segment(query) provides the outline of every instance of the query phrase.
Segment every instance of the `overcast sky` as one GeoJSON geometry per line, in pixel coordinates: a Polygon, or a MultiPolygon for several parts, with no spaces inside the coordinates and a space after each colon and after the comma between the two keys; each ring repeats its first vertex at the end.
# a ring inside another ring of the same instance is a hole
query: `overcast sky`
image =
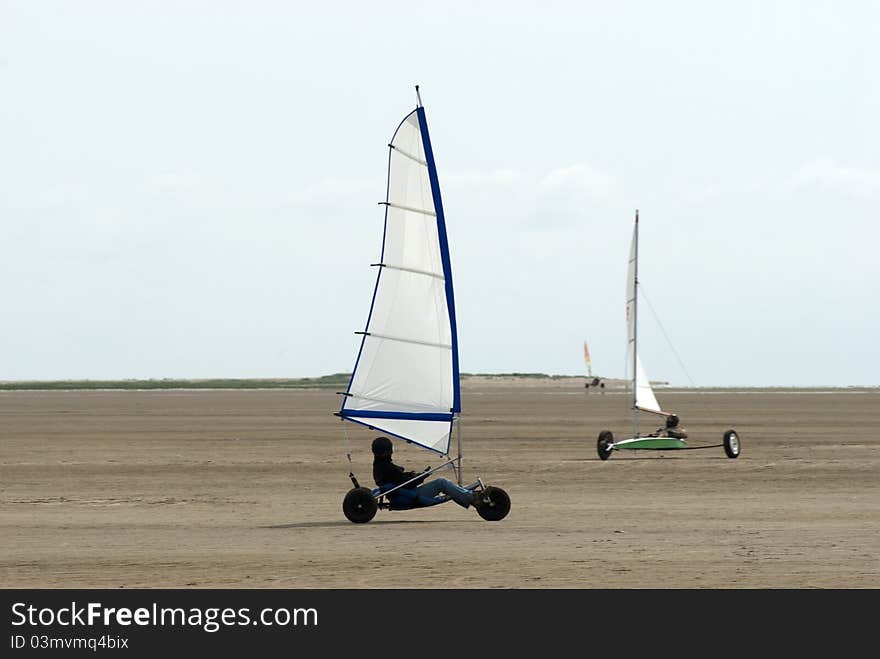
{"type": "MultiPolygon", "coordinates": [[[[642,214],[640,281],[661,322],[696,385],[880,385],[878,255],[880,191],[880,5],[873,2],[537,2],[349,2],[55,2],[1,0],[0,5],[0,379],[311,376],[351,370],[369,305],[381,243],[387,143],[401,118],[415,106],[414,83],[421,83],[444,200],[456,292],[462,371],[583,373],[582,340],[589,341],[596,373],[619,378],[625,364],[624,286],[633,212],[642,214]]],[[[645,303],[640,314],[640,354],[651,378],[690,384],[645,303]]]]}

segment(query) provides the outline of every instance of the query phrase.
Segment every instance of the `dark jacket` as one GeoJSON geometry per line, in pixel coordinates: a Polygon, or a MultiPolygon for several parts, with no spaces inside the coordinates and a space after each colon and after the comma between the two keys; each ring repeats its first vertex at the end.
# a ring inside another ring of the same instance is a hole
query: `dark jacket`
{"type": "MultiPolygon", "coordinates": [[[[381,486],[390,484],[395,486],[403,483],[417,476],[416,472],[405,471],[403,467],[394,464],[391,459],[390,455],[386,456],[375,456],[373,464],[373,474],[374,480],[377,486],[381,486]]],[[[424,478],[412,482],[408,487],[415,488],[423,482],[424,478]]]]}
{"type": "Polygon", "coordinates": [[[660,427],[656,432],[651,434],[650,436],[657,437],[667,437],[679,439],[685,439],[688,437],[687,433],[684,429],[679,427],[672,428],[660,427]]]}

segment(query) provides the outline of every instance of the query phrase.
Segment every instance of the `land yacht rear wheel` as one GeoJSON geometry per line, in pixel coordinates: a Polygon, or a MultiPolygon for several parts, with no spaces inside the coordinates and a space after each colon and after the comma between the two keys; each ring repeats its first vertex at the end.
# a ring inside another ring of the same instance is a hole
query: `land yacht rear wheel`
{"type": "Polygon", "coordinates": [[[735,459],[740,455],[741,449],[740,439],[737,432],[732,429],[725,431],[723,442],[725,452],[728,458],[735,459]]]}
{"type": "Polygon", "coordinates": [[[377,503],[370,490],[363,487],[351,489],[346,495],[343,502],[343,511],[347,519],[354,523],[366,523],[373,519],[377,511],[378,507],[377,503]]]}

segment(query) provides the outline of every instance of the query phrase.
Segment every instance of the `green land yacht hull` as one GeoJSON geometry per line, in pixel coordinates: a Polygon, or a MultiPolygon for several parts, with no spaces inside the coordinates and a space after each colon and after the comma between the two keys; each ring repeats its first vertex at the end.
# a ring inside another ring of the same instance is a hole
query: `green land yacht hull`
{"type": "Polygon", "coordinates": [[[684,440],[667,437],[639,437],[615,442],[609,447],[615,450],[625,449],[634,450],[648,449],[656,450],[677,449],[686,448],[686,444],[684,440]]]}

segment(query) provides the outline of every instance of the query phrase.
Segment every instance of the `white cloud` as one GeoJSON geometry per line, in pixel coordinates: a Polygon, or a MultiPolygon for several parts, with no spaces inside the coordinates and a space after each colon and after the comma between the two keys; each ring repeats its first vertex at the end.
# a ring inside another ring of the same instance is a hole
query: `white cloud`
{"type": "Polygon", "coordinates": [[[351,178],[325,177],[307,184],[286,194],[285,201],[293,205],[337,204],[342,200],[348,200],[373,195],[376,202],[384,200],[384,181],[378,177],[364,178],[351,178]]]}
{"type": "Polygon", "coordinates": [[[586,198],[593,199],[610,197],[617,193],[617,184],[611,176],[583,163],[576,163],[569,166],[552,170],[543,175],[537,183],[537,189],[540,196],[555,198],[561,197],[574,198],[586,198]]]}
{"type": "Polygon", "coordinates": [[[151,186],[161,189],[176,191],[190,191],[205,185],[205,180],[204,176],[190,169],[179,170],[161,173],[153,176],[148,181],[151,186]]]}
{"type": "Polygon", "coordinates": [[[793,178],[792,183],[796,188],[810,188],[818,186],[842,194],[870,198],[880,196],[880,170],[843,165],[830,158],[816,158],[804,164],[796,173],[793,178]]]}
{"type": "MultiPolygon", "coordinates": [[[[0,347],[4,376],[317,374],[351,367],[350,331],[364,326],[381,243],[387,138],[414,101],[411,83],[423,82],[444,197],[461,322],[462,361],[470,370],[580,370],[582,334],[590,339],[596,369],[610,371],[622,366],[622,290],[634,207],[642,211],[643,277],[675,343],[698,383],[772,383],[826,379],[847,383],[876,381],[869,359],[880,316],[871,301],[880,181],[876,116],[880,93],[872,63],[878,60],[875,10],[863,2],[816,12],[792,6],[780,13],[733,2],[724,10],[641,2],[519,7],[495,3],[437,14],[421,8],[380,12],[366,6],[347,22],[327,3],[219,13],[205,31],[203,9],[177,2],[173,21],[165,10],[87,5],[65,13],[31,2],[7,14],[2,119],[0,275],[15,283],[4,299],[6,348],[0,347]],[[836,355],[828,370],[788,351],[794,331],[805,346],[824,344],[836,355]],[[719,364],[717,344],[758,358],[719,364]],[[67,344],[76,346],[47,358],[47,346],[67,344]],[[35,308],[52,314],[53,322],[35,321],[35,308]]],[[[669,380],[675,363],[664,363],[645,322],[645,352],[653,375],[669,380]]]]}

